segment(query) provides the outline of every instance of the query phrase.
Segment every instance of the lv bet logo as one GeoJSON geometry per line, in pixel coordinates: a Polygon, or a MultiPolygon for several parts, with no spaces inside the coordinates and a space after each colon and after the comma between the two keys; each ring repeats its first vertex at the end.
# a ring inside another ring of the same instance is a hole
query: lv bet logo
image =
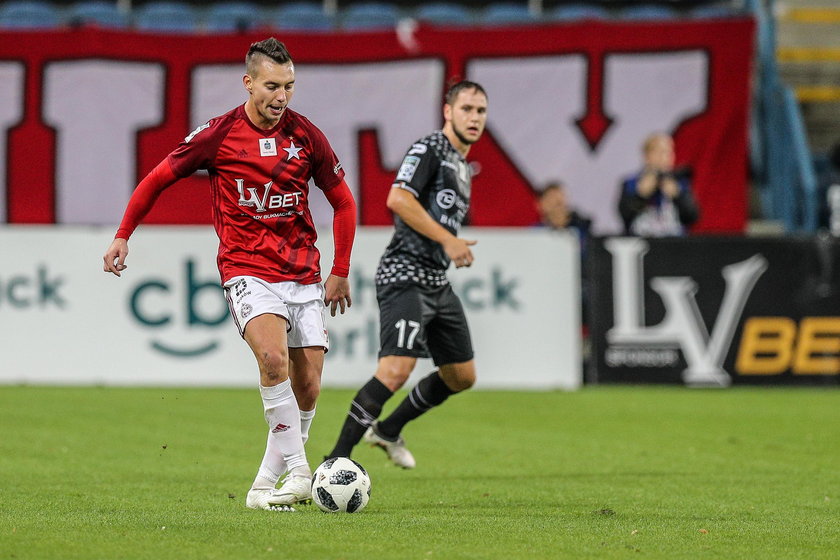
{"type": "Polygon", "coordinates": [[[661,298],[665,308],[665,316],[659,324],[646,326],[644,312],[643,259],[650,245],[642,238],[612,238],[605,242],[606,249],[612,255],[614,325],[607,333],[607,361],[613,365],[635,365],[626,362],[622,363],[622,356],[630,356],[626,349],[665,351],[681,350],[687,364],[682,376],[685,383],[691,385],[729,386],[731,379],[723,365],[746,302],[756,283],[768,266],[767,258],[757,254],[741,262],[725,266],[721,272],[725,280],[725,292],[710,334],[703,320],[695,298],[698,288],[697,283],[690,277],[655,277],[650,280],[651,287],[661,298]]]}

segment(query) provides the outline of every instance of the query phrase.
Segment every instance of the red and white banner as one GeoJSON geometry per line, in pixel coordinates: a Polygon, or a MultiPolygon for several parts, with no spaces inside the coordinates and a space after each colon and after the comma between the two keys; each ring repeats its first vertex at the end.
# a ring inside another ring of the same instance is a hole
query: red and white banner
{"type": "MultiPolygon", "coordinates": [[[[702,216],[696,231],[742,232],[746,217],[747,150],[746,145],[753,24],[750,20],[725,21],[658,23],[595,23],[464,30],[421,28],[406,33],[273,33],[286,43],[296,61],[297,84],[292,106],[323,129],[341,159],[359,203],[361,224],[386,225],[392,221],[383,201],[406,148],[416,139],[442,126],[441,96],[449,79],[458,76],[478,81],[487,89],[490,104],[487,134],[469,154],[479,170],[473,189],[472,225],[531,225],[537,221],[532,195],[551,179],[566,181],[574,206],[595,218],[595,230],[608,234],[620,228],[616,205],[620,178],[638,169],[642,138],[656,130],[675,134],[678,164],[691,167],[702,216]]],[[[0,223],[116,224],[136,183],[194,127],[246,100],[241,80],[248,45],[269,35],[179,36],[88,30],[49,33],[0,32],[0,223]]],[[[145,223],[210,224],[209,191],[205,178],[192,176],[167,191],[145,223]]],[[[313,197],[317,222],[329,222],[331,215],[324,198],[313,197]]]]}

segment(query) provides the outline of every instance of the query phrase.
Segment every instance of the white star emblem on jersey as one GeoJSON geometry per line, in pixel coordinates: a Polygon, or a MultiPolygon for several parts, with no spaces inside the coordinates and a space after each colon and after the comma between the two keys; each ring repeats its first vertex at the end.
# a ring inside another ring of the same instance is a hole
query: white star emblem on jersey
{"type": "Polygon", "coordinates": [[[287,162],[294,158],[300,159],[298,152],[302,150],[302,147],[296,147],[292,140],[290,147],[285,147],[281,149],[287,152],[288,156],[287,157],[287,162]]]}

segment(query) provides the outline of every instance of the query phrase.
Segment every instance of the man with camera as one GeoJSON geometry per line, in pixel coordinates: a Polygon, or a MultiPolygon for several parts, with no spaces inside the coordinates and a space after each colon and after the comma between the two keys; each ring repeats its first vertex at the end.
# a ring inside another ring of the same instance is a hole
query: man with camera
{"type": "Polygon", "coordinates": [[[679,170],[674,168],[674,141],[668,134],[656,133],[647,137],[642,146],[644,161],[644,167],[641,172],[622,181],[621,194],[618,207],[624,224],[624,234],[653,237],[678,236],[685,235],[687,227],[696,222],[699,216],[699,212],[689,184],[689,173],[685,170],[679,170]]]}

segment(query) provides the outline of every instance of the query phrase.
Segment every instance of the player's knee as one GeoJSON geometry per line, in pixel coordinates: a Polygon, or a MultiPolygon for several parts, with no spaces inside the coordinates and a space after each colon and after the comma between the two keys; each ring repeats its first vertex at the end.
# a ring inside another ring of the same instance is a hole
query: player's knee
{"type": "Polygon", "coordinates": [[[272,385],[287,380],[288,376],[289,359],[288,354],[285,350],[281,349],[263,350],[259,355],[258,359],[260,370],[267,381],[272,385]]]}
{"type": "Polygon", "coordinates": [[[303,410],[310,410],[315,407],[320,391],[320,383],[315,380],[307,380],[305,381],[294,384],[295,394],[297,400],[300,408],[303,410]]]}
{"type": "Polygon", "coordinates": [[[475,371],[474,370],[467,372],[461,372],[454,378],[451,386],[450,387],[453,391],[458,392],[464,391],[470,389],[475,384],[476,378],[475,371]]]}
{"type": "Polygon", "coordinates": [[[439,374],[451,391],[460,392],[471,388],[476,383],[476,373],[475,368],[469,361],[468,363],[448,366],[442,366],[439,371],[439,374]]]}
{"type": "Polygon", "coordinates": [[[377,368],[376,376],[385,386],[394,391],[402,387],[410,375],[413,368],[413,363],[407,363],[400,361],[382,361],[377,368]]]}

